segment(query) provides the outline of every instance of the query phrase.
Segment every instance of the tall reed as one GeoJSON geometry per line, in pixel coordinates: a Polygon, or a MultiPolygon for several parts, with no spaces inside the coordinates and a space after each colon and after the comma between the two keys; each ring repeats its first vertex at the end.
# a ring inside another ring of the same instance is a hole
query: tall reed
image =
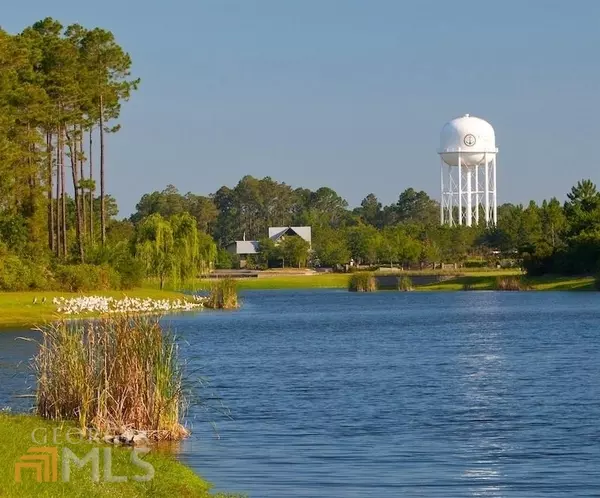
{"type": "Polygon", "coordinates": [[[83,431],[93,429],[103,433],[116,433],[130,428],[147,431],[149,437],[159,440],[178,440],[189,434],[180,421],[187,401],[182,388],[182,372],[178,358],[178,348],[174,336],[161,328],[157,317],[137,316],[114,316],[95,321],[75,322],[62,322],[42,328],[41,348],[32,363],[38,379],[37,398],[37,413],[45,418],[76,420],[83,431]]]}
{"type": "Polygon", "coordinates": [[[238,296],[236,283],[234,279],[227,277],[214,280],[210,284],[208,298],[204,305],[205,307],[217,309],[233,309],[238,307],[238,296]]]}
{"type": "Polygon", "coordinates": [[[414,290],[414,288],[413,283],[411,278],[407,276],[403,276],[399,278],[398,283],[398,290],[403,291],[410,291],[414,290]]]}
{"type": "Polygon", "coordinates": [[[348,290],[352,292],[373,292],[377,290],[377,282],[375,276],[372,272],[356,272],[351,275],[348,286],[348,290]]]}
{"type": "Polygon", "coordinates": [[[516,291],[527,290],[530,288],[524,280],[519,276],[508,276],[504,277],[497,277],[495,284],[495,290],[504,291],[516,291]]]}

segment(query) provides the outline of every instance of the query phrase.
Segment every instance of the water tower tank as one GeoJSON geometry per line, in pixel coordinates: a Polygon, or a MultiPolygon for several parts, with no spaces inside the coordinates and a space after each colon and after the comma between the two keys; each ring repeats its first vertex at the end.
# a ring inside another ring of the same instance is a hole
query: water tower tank
{"type": "MultiPolygon", "coordinates": [[[[465,115],[454,119],[449,122],[443,127],[441,132],[439,153],[445,163],[450,166],[458,166],[458,160],[460,150],[461,166],[472,167],[485,164],[485,153],[496,153],[495,136],[493,127],[486,120],[465,114],[465,115]]],[[[491,162],[491,154],[488,154],[488,162],[491,162]]]]}

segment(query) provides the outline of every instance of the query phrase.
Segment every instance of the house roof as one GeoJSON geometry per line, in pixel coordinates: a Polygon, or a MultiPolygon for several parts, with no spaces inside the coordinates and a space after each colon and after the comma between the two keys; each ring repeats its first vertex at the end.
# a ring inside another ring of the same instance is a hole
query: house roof
{"type": "Polygon", "coordinates": [[[293,234],[297,235],[311,244],[311,226],[291,226],[289,227],[269,227],[268,232],[269,238],[276,242],[283,236],[287,234],[293,234]]]}
{"type": "Polygon", "coordinates": [[[254,241],[236,241],[231,243],[228,247],[234,246],[235,252],[237,254],[257,254],[259,251],[259,245],[258,241],[254,241]]]}
{"type": "MultiPolygon", "coordinates": [[[[269,238],[275,242],[279,241],[284,235],[297,235],[306,241],[311,244],[311,226],[300,226],[298,227],[269,227],[268,232],[269,238]]],[[[260,252],[259,241],[253,240],[239,240],[230,243],[227,247],[231,252],[234,252],[239,255],[256,254],[260,252]]]]}

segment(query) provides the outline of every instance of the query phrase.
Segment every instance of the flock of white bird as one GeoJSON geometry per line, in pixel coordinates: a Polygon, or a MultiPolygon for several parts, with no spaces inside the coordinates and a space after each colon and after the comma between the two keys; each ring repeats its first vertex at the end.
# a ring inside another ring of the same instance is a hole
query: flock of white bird
{"type": "Polygon", "coordinates": [[[53,303],[57,308],[58,313],[69,315],[76,315],[88,313],[164,313],[176,311],[189,311],[203,307],[206,298],[199,296],[190,296],[190,300],[180,299],[161,299],[125,297],[121,299],[116,299],[112,297],[98,296],[78,296],[80,297],[69,298],[59,297],[53,299],[53,303]]]}

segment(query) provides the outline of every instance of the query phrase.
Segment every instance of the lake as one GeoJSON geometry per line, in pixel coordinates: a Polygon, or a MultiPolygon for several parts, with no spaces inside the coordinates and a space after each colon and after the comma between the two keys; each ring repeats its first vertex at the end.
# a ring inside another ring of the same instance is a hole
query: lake
{"type": "MultiPolygon", "coordinates": [[[[233,312],[208,311],[173,317],[165,321],[182,337],[181,352],[193,382],[201,375],[210,379],[205,405],[193,404],[188,417],[195,434],[179,448],[180,458],[220,489],[244,492],[257,498],[448,497],[589,497],[600,493],[600,293],[524,292],[380,293],[360,294],[329,290],[302,291],[249,291],[243,294],[243,308],[233,312]],[[217,410],[221,404],[229,408],[231,419],[217,410]]],[[[34,352],[34,344],[14,339],[30,332],[0,333],[0,405],[23,409],[31,404],[31,399],[13,397],[26,392],[33,380],[26,375],[26,361],[34,352]]]]}

